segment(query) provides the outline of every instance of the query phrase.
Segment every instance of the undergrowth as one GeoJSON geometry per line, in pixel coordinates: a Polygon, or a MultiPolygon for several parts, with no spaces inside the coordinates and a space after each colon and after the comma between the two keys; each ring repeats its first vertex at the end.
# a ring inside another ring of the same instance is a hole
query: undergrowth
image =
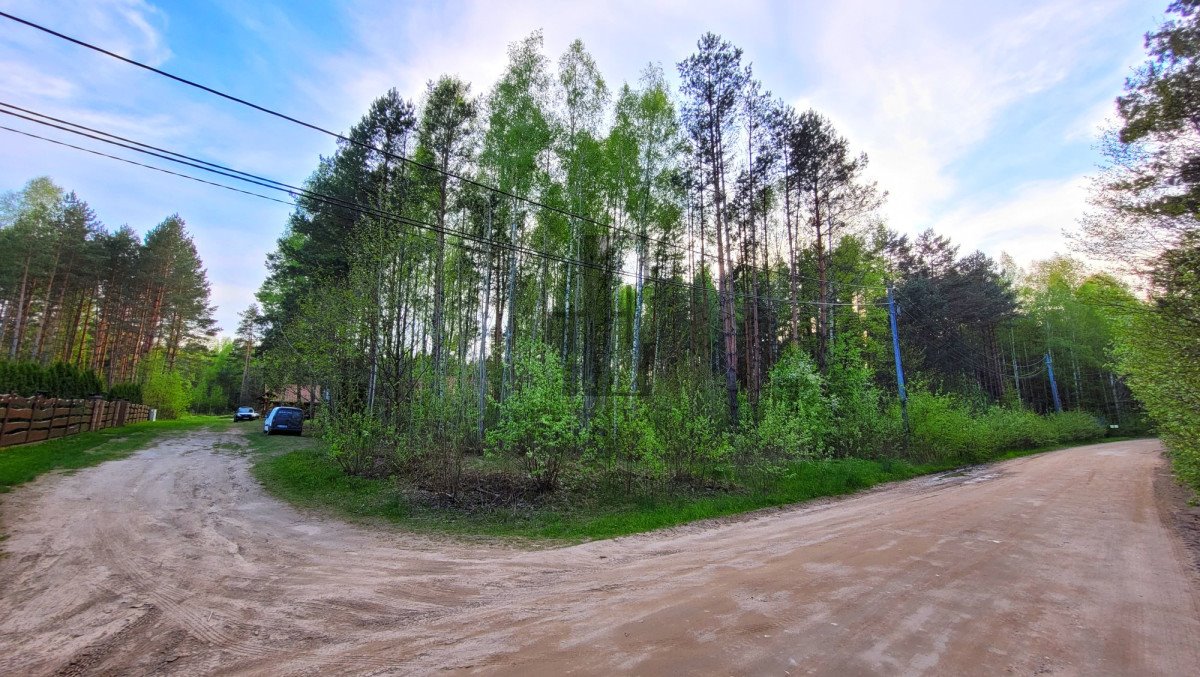
{"type": "MultiPolygon", "coordinates": [[[[254,457],[253,473],[270,493],[293,504],[350,519],[384,522],[415,531],[576,541],[610,538],[825,497],[841,496],[887,483],[962,467],[964,463],[956,459],[922,463],[888,459],[873,460],[853,458],[806,460],[789,463],[772,476],[725,488],[696,488],[685,494],[651,494],[629,497],[616,488],[597,487],[589,493],[551,493],[507,506],[481,506],[468,501],[430,502],[428,496],[394,476],[369,478],[346,475],[317,439],[251,435],[248,442],[254,457]]],[[[1008,451],[993,458],[1010,459],[1079,443],[1068,443],[1008,451]]]]}

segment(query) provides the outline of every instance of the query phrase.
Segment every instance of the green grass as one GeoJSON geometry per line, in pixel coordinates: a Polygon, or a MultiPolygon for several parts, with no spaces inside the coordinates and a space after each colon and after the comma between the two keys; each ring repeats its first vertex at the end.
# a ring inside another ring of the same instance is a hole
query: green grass
{"type": "MultiPolygon", "coordinates": [[[[845,495],[882,484],[963,467],[953,462],[917,465],[903,461],[848,459],[792,463],[766,490],[672,498],[658,497],[627,498],[612,496],[577,505],[558,505],[531,510],[494,510],[483,513],[466,514],[409,505],[394,479],[369,479],[347,476],[323,453],[318,439],[253,435],[248,439],[254,462],[253,473],[269,493],[298,506],[357,521],[384,522],[415,531],[556,540],[572,542],[615,537],[820,498],[845,495]]],[[[1008,452],[997,457],[998,461],[1076,445],[1068,444],[1008,452]]],[[[1076,444],[1117,441],[1111,438],[1076,444]]]]}
{"type": "Polygon", "coordinates": [[[0,492],[9,491],[12,487],[31,481],[44,473],[57,470],[71,470],[95,465],[106,461],[125,457],[145,447],[163,435],[227,421],[224,416],[189,416],[177,420],[144,422],[25,445],[0,448],[0,492]]]}

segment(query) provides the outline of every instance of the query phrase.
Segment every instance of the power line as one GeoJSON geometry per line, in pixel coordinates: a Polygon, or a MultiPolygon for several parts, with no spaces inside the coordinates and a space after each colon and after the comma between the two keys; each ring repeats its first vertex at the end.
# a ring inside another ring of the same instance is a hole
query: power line
{"type": "MultiPolygon", "coordinates": [[[[283,200],[251,191],[245,190],[139,162],[39,135],[5,126],[0,124],[0,130],[6,131],[61,146],[136,166],[238,193],[294,207],[302,207],[298,202],[283,200]]],[[[947,344],[942,349],[978,371],[1005,379],[1012,378],[1012,374],[996,371],[995,367],[983,365],[957,347],[947,344]]],[[[485,244],[511,250],[517,253],[525,253],[537,256],[555,257],[535,250],[529,250],[525,248],[507,243],[490,241],[456,231],[443,229],[443,231],[485,244]]],[[[307,194],[310,198],[355,210],[361,213],[367,213],[367,210],[352,204],[337,204],[336,199],[328,199],[318,194],[307,194]]],[[[384,214],[386,216],[417,227],[436,230],[438,226],[399,216],[384,214]]],[[[698,285],[651,277],[645,278],[647,282],[660,283],[682,287],[689,289],[695,289],[698,285]]],[[[462,243],[451,242],[454,245],[477,254],[484,254],[489,253],[481,248],[467,246],[462,243]]],[[[601,270],[625,277],[634,275],[621,269],[606,269],[600,266],[601,270]]],[[[1030,378],[1041,374],[1041,367],[1030,372],[1018,375],[1019,379],[1030,378]]],[[[256,182],[248,178],[240,179],[250,181],[263,186],[287,192],[287,188],[279,188],[256,182]]],[[[1028,368],[1042,363],[1038,362],[1030,365],[1020,365],[1018,371],[1028,368]]],[[[790,303],[790,299],[774,299],[770,297],[751,297],[755,298],[766,298],[776,301],[784,301],[790,303]]],[[[600,267],[596,264],[574,261],[586,267],[594,266],[600,267]]],[[[848,303],[835,303],[826,305],[847,306],[855,305],[848,303]]],[[[803,301],[799,302],[818,306],[821,302],[803,301]]],[[[223,172],[216,172],[234,178],[240,178],[223,172]]],[[[273,181],[260,177],[254,177],[266,182],[273,181]]],[[[197,166],[185,161],[179,161],[190,166],[197,166]]],[[[229,172],[235,172],[242,173],[237,170],[229,169],[229,172]]],[[[175,154],[171,150],[162,152],[175,154]]],[[[214,163],[207,163],[219,167],[223,167],[214,163]]],[[[23,116],[16,116],[25,119],[30,119],[23,116]]],[[[176,154],[182,157],[188,157],[181,154],[176,154]]],[[[749,295],[738,295],[745,298],[749,295]]],[[[49,125],[61,129],[56,125],[49,125]]],[[[254,175],[246,174],[252,178],[254,175]]],[[[910,309],[910,313],[915,312],[910,309]]]]}
{"type": "MultiPolygon", "coordinates": [[[[504,190],[460,174],[418,161],[407,156],[356,140],[342,134],[175,74],[111,51],[89,42],[72,37],[43,25],[0,11],[0,16],[77,45],[180,83],[283,120],[293,123],[363,149],[376,152],[386,157],[452,178],[464,183],[516,200],[532,206],[637,238],[642,238],[659,245],[694,254],[699,253],[693,245],[685,245],[631,231],[612,223],[607,223],[504,190]]],[[[862,289],[884,290],[883,286],[847,285],[862,289]]],[[[812,277],[799,276],[812,281],[821,281],[812,277]]],[[[824,305],[838,305],[831,302],[824,305]]]]}
{"type": "Polygon", "coordinates": [[[122,162],[205,184],[283,204],[295,206],[295,203],[205,180],[127,159],[61,141],[5,126],[0,124],[0,129],[35,139],[85,152],[91,154],[122,162]]]}
{"type": "MultiPolygon", "coordinates": [[[[543,209],[571,218],[636,237],[644,237],[639,233],[635,233],[611,223],[607,223],[504,190],[454,172],[421,162],[412,158],[354,139],[342,134],[197,82],[116,53],[88,42],[67,35],[40,24],[0,11],[0,16],[93,51],[241,105],[329,136],[362,149],[376,152],[386,157],[455,179],[461,182],[543,209]]],[[[678,244],[646,236],[648,240],[670,247],[683,248],[678,244]]]]}
{"type": "MultiPolygon", "coordinates": [[[[324,194],[147,144],[1,102],[0,106],[8,107],[56,121],[52,123],[4,110],[0,112],[15,117],[137,152],[273,190],[281,191],[293,197],[301,196],[338,207],[350,209],[362,214],[390,219],[419,228],[458,237],[491,247],[497,247],[570,265],[576,265],[623,278],[632,278],[637,274],[618,267],[611,267],[556,255],[512,243],[501,242],[374,208],[366,207],[324,194]]],[[[284,204],[304,208],[302,204],[273,198],[133,161],[6,127],[0,127],[6,130],[135,165],[284,204]]],[[[643,280],[649,283],[695,290],[701,285],[652,276],[644,276],[643,280]]],[[[791,303],[788,299],[730,291],[736,299],[791,303]]],[[[854,303],[823,303],[818,301],[798,300],[803,304],[813,306],[854,306],[854,303]]],[[[470,250],[481,253],[477,248],[470,250]]]]}

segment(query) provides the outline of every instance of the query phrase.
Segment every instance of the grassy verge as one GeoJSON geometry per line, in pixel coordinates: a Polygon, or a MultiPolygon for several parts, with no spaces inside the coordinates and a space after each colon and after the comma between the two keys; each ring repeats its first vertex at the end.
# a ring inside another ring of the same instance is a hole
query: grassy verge
{"type": "MultiPolygon", "coordinates": [[[[818,498],[844,495],[886,483],[954,469],[962,464],[950,463],[916,465],[904,461],[845,459],[793,463],[765,491],[687,496],[681,498],[647,497],[638,498],[602,497],[577,505],[561,505],[521,511],[496,510],[467,514],[409,505],[395,480],[349,477],[324,455],[318,439],[250,435],[255,476],[270,493],[293,504],[348,519],[387,522],[409,530],[574,541],[608,538],[674,526],[697,520],[726,516],[763,508],[792,504],[818,498]]],[[[1109,439],[1007,452],[995,460],[1003,460],[1077,445],[1119,440],[1109,439]]]]}
{"type": "Polygon", "coordinates": [[[14,486],[28,482],[49,471],[81,468],[95,465],[105,461],[122,458],[143,448],[164,434],[210,425],[225,421],[227,417],[211,416],[189,416],[178,420],[145,422],[20,446],[0,448],[0,492],[8,491],[14,486]]]}

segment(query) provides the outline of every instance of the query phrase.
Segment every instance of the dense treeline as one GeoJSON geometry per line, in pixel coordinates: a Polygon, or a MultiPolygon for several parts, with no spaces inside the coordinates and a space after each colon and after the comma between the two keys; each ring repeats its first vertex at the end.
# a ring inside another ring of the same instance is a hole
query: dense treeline
{"type": "Polygon", "coordinates": [[[168,366],[173,364],[182,346],[190,340],[210,335],[213,327],[206,274],[182,219],[172,215],[139,238],[128,226],[109,232],[85,202],[44,177],[31,180],[22,190],[6,194],[0,200],[0,343],[8,360],[30,360],[43,364],[58,361],[97,371],[110,383],[134,380],[140,363],[156,348],[164,351],[168,366]]]}
{"type": "Polygon", "coordinates": [[[1200,171],[1200,6],[1197,0],[1177,0],[1168,7],[1169,21],[1146,37],[1145,45],[1149,58],[1126,82],[1124,94],[1117,99],[1118,125],[1101,139],[1107,165],[1094,182],[1093,211],[1084,219],[1078,240],[1089,254],[1115,263],[1142,284],[1152,304],[1109,304],[1124,316],[1116,348],[1119,369],[1156,422],[1162,436],[1174,453],[1176,470],[1183,478],[1200,490],[1200,347],[1200,171]]]}
{"type": "Polygon", "coordinates": [[[763,89],[739,49],[709,33],[678,67],[680,91],[671,92],[664,71],[650,65],[637,83],[612,88],[578,40],[552,64],[538,32],[510,47],[508,67],[491,91],[473,97],[469,84],[447,75],[431,82],[418,104],[391,90],[376,101],[331,157],[322,158],[268,263],[270,274],[261,291],[262,362],[269,385],[320,385],[326,399],[319,425],[339,463],[354,474],[401,473],[423,487],[456,497],[473,473],[519,471],[543,490],[585,477],[618,483],[627,490],[718,484],[798,458],[899,453],[938,455],[948,448],[922,419],[907,442],[897,404],[886,287],[895,284],[903,359],[911,372],[914,415],[935,410],[993,428],[978,452],[1097,435],[1103,423],[1132,423],[1128,392],[1107,367],[1108,319],[1085,301],[1093,293],[1129,294],[1112,278],[1090,276],[1071,260],[1050,261],[1028,275],[976,253],[960,256],[954,244],[930,231],[910,240],[885,228],[877,213],[885,194],[864,177],[868,161],[818,111],[796,111],[763,89]],[[1058,367],[1063,415],[1038,419],[1054,409],[1045,355],[1058,367]],[[1001,426],[1029,433],[1000,435],[1001,426]]]}
{"type": "Polygon", "coordinates": [[[129,227],[107,229],[83,200],[44,177],[31,180],[23,189],[0,196],[0,392],[75,397],[99,394],[150,404],[167,418],[190,409],[227,412],[243,395],[243,369],[230,344],[209,345],[215,332],[207,275],[183,220],[174,214],[140,237],[129,227]]]}
{"type": "MultiPolygon", "coordinates": [[[[73,365],[60,362],[48,366],[44,366],[34,362],[16,362],[0,361],[0,394],[9,394],[29,397],[37,395],[69,399],[90,397],[103,394],[105,390],[104,385],[95,372],[82,369],[73,365]]],[[[119,397],[115,399],[133,399],[119,397]]]]}

